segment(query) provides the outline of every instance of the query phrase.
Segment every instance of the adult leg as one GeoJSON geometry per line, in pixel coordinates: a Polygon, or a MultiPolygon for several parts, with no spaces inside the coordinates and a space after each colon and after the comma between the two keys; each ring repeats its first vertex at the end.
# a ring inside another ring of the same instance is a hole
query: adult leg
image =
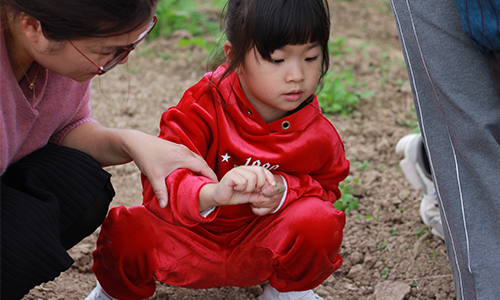
{"type": "Polygon", "coordinates": [[[455,1],[451,0],[431,1],[391,0],[393,10],[412,89],[418,119],[430,162],[444,228],[447,250],[453,274],[457,299],[496,299],[500,293],[500,285],[496,282],[500,275],[500,236],[498,232],[500,228],[500,144],[500,95],[495,88],[489,58],[480,54],[472,45],[463,31],[455,1]]]}
{"type": "Polygon", "coordinates": [[[53,279],[70,267],[73,261],[65,251],[83,237],[82,232],[87,233],[96,229],[107,210],[107,206],[101,206],[99,213],[88,209],[96,206],[96,202],[109,204],[114,192],[109,182],[110,175],[106,172],[89,156],[77,150],[49,144],[10,166],[1,179],[1,299],[19,299],[36,285],[53,279]],[[67,230],[85,215],[93,215],[90,225],[86,225],[86,230],[67,230]],[[71,236],[76,231],[77,235],[64,239],[62,235],[71,236]]]}
{"type": "Polygon", "coordinates": [[[72,223],[67,229],[62,232],[61,237],[61,243],[66,250],[70,249],[86,237],[92,234],[103,222],[107,214],[111,202],[114,195],[114,191],[109,181],[104,188],[100,190],[95,199],[81,215],[77,220],[72,223]]]}

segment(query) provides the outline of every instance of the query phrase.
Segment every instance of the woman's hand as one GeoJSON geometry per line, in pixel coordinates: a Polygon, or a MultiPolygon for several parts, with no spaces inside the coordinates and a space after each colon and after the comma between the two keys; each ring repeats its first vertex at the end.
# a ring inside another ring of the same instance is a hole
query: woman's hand
{"type": "Polygon", "coordinates": [[[179,168],[186,168],[203,175],[217,182],[217,177],[211,168],[206,164],[205,160],[191,151],[185,146],[170,142],[136,130],[106,128],[97,122],[88,122],[78,126],[69,132],[63,140],[62,145],[80,150],[90,155],[103,166],[123,164],[133,160],[141,171],[149,180],[161,207],[166,207],[168,200],[168,194],[165,180],[171,172],[179,168]]]}
{"type": "Polygon", "coordinates": [[[251,166],[241,166],[232,169],[223,177],[219,183],[213,184],[208,184],[202,187],[199,198],[200,204],[200,211],[216,206],[241,204],[246,203],[250,204],[253,212],[257,215],[265,215],[271,213],[279,206],[284,189],[274,192],[277,182],[282,180],[280,176],[276,176],[266,169],[261,167],[251,166]]]}
{"type": "Polygon", "coordinates": [[[168,192],[165,182],[165,178],[169,176],[174,170],[181,168],[185,168],[209,178],[217,182],[217,177],[211,168],[209,168],[204,159],[191,151],[185,146],[151,136],[143,137],[141,144],[135,142],[131,155],[136,164],[143,174],[147,177],[162,208],[166,207],[168,203],[168,192]]]}

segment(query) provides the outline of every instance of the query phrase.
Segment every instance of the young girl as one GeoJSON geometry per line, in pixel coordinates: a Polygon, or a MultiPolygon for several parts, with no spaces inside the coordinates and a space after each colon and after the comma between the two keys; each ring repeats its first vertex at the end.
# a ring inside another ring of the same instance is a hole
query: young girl
{"type": "Polygon", "coordinates": [[[323,0],[230,0],[227,6],[225,56],[227,62],[186,91],[179,104],[163,113],[160,138],[183,144],[206,159],[221,181],[216,182],[187,169],[176,170],[166,180],[170,196],[166,210],[161,208],[147,179],[143,177],[144,205],[129,208],[119,207],[111,210],[102,228],[94,255],[94,270],[99,284],[87,299],[140,299],[150,297],[155,291],[155,279],[167,284],[191,288],[207,288],[225,286],[250,286],[269,282],[261,299],[322,299],[311,291],[341,266],[342,259],[338,253],[341,244],[345,222],[345,214],[335,209],[332,203],[340,197],[339,184],[348,174],[349,166],[341,139],[332,124],[322,116],[314,90],[328,68],[329,15],[327,2],[323,0]]]}

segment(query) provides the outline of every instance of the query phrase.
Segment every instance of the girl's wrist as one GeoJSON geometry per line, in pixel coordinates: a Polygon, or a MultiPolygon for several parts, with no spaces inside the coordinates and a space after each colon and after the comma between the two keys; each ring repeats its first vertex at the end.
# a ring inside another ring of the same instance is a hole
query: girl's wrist
{"type": "Polygon", "coordinates": [[[213,200],[212,194],[213,196],[213,191],[216,185],[217,184],[210,183],[209,184],[205,184],[200,190],[199,197],[199,208],[200,212],[215,207],[219,205],[213,200]]]}

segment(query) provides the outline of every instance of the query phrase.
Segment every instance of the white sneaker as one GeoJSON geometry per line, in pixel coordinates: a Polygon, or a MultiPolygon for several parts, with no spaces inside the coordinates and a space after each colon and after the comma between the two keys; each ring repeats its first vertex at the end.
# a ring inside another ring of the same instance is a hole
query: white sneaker
{"type": "Polygon", "coordinates": [[[434,186],[431,175],[424,166],[424,154],[425,156],[421,134],[409,134],[399,140],[396,146],[396,154],[404,156],[400,163],[400,166],[405,176],[415,189],[423,189],[425,195],[434,189],[434,186]]]}
{"type": "Polygon", "coordinates": [[[260,296],[260,300],[323,300],[323,298],[318,295],[312,290],[303,291],[299,292],[287,292],[283,293],[278,291],[269,284],[267,284],[261,297],[260,296]]]}
{"type": "Polygon", "coordinates": [[[400,163],[400,166],[405,176],[415,189],[422,189],[424,194],[421,202],[420,209],[421,218],[426,226],[432,228],[431,232],[444,240],[444,234],[433,182],[430,174],[424,165],[424,159],[425,151],[421,134],[409,134],[400,139],[396,146],[396,154],[404,156],[400,163]]]}
{"type": "Polygon", "coordinates": [[[425,225],[432,228],[431,233],[439,237],[444,240],[444,233],[441,218],[437,201],[436,196],[435,190],[433,190],[428,194],[424,195],[422,199],[420,207],[420,211],[421,217],[425,225]]]}
{"type": "Polygon", "coordinates": [[[84,299],[87,300],[119,300],[110,296],[104,291],[100,285],[99,281],[97,281],[97,284],[93,291],[84,299]]]}

